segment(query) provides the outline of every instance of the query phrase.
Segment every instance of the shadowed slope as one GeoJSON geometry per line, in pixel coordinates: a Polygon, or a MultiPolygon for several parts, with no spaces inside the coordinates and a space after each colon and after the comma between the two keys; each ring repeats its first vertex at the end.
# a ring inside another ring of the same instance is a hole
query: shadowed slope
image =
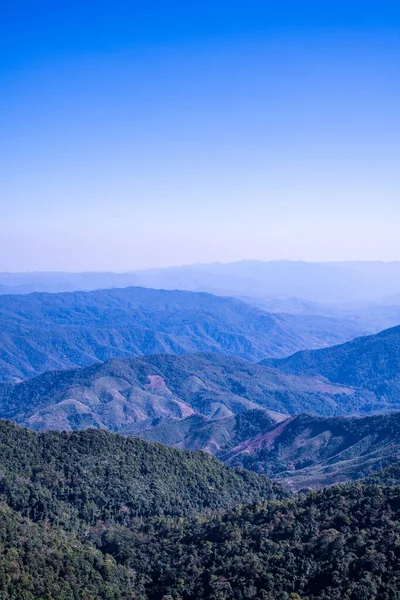
{"type": "Polygon", "coordinates": [[[353,387],[373,393],[376,399],[389,408],[400,408],[400,325],[374,335],[363,337],[341,345],[319,350],[299,352],[287,358],[278,360],[266,360],[261,363],[274,367],[287,374],[300,374],[310,376],[322,376],[334,383],[353,387]]]}

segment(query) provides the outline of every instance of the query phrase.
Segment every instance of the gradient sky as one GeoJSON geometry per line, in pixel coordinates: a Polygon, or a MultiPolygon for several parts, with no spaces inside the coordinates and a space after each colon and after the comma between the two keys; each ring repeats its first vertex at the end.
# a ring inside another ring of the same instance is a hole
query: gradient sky
{"type": "Polygon", "coordinates": [[[127,270],[184,263],[239,260],[244,258],[313,260],[400,259],[400,4],[394,0],[274,0],[128,1],[74,0],[6,0],[0,14],[0,270],[127,270]]]}

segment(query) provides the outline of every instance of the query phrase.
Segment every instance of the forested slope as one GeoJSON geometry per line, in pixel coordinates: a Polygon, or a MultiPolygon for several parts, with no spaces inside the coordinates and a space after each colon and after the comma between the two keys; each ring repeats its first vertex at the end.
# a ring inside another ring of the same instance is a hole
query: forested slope
{"type": "Polygon", "coordinates": [[[198,511],[230,507],[238,503],[285,496],[279,485],[262,476],[248,471],[231,469],[206,453],[186,452],[134,438],[121,436],[104,431],[89,430],[81,432],[36,434],[5,421],[0,421],[0,499],[30,518],[54,520],[65,527],[79,521],[94,525],[98,521],[127,522],[133,517],[164,515],[180,516],[198,511]]]}
{"type": "Polygon", "coordinates": [[[344,344],[318,350],[302,351],[289,357],[277,360],[268,358],[261,363],[274,367],[287,374],[299,374],[311,376],[322,376],[331,382],[367,391],[373,394],[376,399],[396,409],[400,408],[400,325],[373,335],[358,338],[344,344]]]}

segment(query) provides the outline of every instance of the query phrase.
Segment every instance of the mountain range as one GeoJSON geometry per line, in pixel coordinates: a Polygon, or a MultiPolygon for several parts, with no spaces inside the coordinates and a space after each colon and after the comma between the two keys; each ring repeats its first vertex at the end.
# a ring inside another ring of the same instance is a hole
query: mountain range
{"type": "MultiPolygon", "coordinates": [[[[396,410],[400,408],[400,326],[374,335],[358,338],[348,343],[314,351],[301,351],[283,359],[266,359],[256,364],[231,356],[213,353],[178,355],[164,354],[115,359],[103,364],[96,364],[83,369],[49,372],[27,381],[15,384],[9,383],[0,386],[0,417],[8,418],[37,429],[60,428],[72,429],[93,426],[123,431],[139,422],[153,419],[184,418],[197,414],[212,419],[233,415],[248,410],[261,408],[293,416],[303,412],[323,416],[339,416],[396,410]]],[[[69,305],[66,318],[60,310],[54,319],[60,323],[71,317],[69,305]]],[[[174,318],[167,310],[170,321],[174,318]]],[[[91,312],[88,319],[94,320],[91,312]]]]}
{"type": "MultiPolygon", "coordinates": [[[[66,358],[61,332],[68,336],[89,329],[122,331],[128,321],[133,323],[135,336],[142,327],[159,335],[161,327],[175,333],[163,334],[171,345],[163,347],[163,353],[113,359],[81,368],[53,370],[17,383],[9,382],[0,385],[0,417],[39,431],[49,430],[107,429],[186,449],[205,450],[231,465],[241,466],[280,478],[293,489],[314,487],[361,477],[379,467],[395,462],[399,456],[397,414],[347,419],[343,416],[390,412],[400,408],[399,368],[400,326],[342,344],[317,350],[300,351],[285,358],[269,358],[256,363],[218,352],[190,354],[194,336],[199,345],[213,344],[217,338],[226,351],[254,348],[261,352],[260,337],[275,339],[284,334],[281,315],[270,315],[235,299],[195,293],[128,288],[109,291],[19,296],[3,296],[0,322],[4,324],[2,334],[13,332],[25,336],[39,330],[52,338],[60,357],[66,358]],[[259,345],[244,342],[240,331],[253,334],[259,345]],[[226,334],[228,327],[238,333],[226,334]],[[176,355],[167,353],[178,350],[183,353],[176,355]]],[[[151,350],[151,346],[141,347],[141,351],[151,350]]]]}
{"type": "Polygon", "coordinates": [[[393,304],[399,304],[400,286],[400,262],[358,261],[334,262],[272,261],[245,260],[233,263],[216,263],[191,265],[135,271],[128,273],[50,273],[43,272],[23,273],[0,273],[0,293],[56,292],[101,289],[134,286],[174,290],[202,291],[220,295],[240,297],[245,296],[256,298],[298,298],[302,300],[332,304],[359,302],[382,302],[385,297],[393,304]]]}
{"type": "Polygon", "coordinates": [[[240,466],[278,478],[293,490],[309,487],[318,487],[365,476],[377,469],[396,462],[400,455],[400,413],[347,418],[343,416],[388,412],[400,408],[398,351],[400,331],[399,327],[328,349],[297,353],[285,359],[269,359],[256,364],[232,356],[216,354],[151,355],[134,358],[121,358],[79,369],[51,371],[19,383],[0,384],[0,417],[40,431],[51,429],[68,430],[95,428],[112,430],[181,448],[207,451],[229,465],[240,466]]]}
{"type": "Polygon", "coordinates": [[[373,412],[383,407],[371,393],[331,383],[319,376],[300,376],[281,373],[275,369],[228,356],[199,354],[182,356],[161,355],[120,359],[82,369],[47,373],[17,384],[1,384],[0,389],[0,418],[10,419],[37,431],[53,430],[106,429],[184,449],[206,451],[229,465],[242,467],[277,478],[292,490],[323,486],[364,477],[375,470],[396,462],[400,455],[400,413],[364,417],[322,416],[350,414],[357,411],[373,412]],[[314,415],[301,414],[310,410],[314,415]]]}
{"type": "Polygon", "coordinates": [[[31,379],[16,384],[6,383],[0,385],[0,418],[9,419],[36,430],[54,429],[71,430],[91,427],[104,428],[125,433],[137,432],[137,422],[142,427],[156,419],[180,419],[194,415],[217,419],[260,407],[274,413],[295,414],[305,411],[321,415],[351,414],[360,411],[367,413],[388,407],[370,393],[331,383],[319,376],[311,377],[288,375],[267,366],[255,364],[235,357],[214,354],[176,355],[161,354],[134,358],[113,359],[105,364],[96,364],[86,368],[61,371],[50,371],[31,379]]]}
{"type": "Polygon", "coordinates": [[[134,288],[101,291],[0,296],[0,420],[0,447],[0,596],[6,600],[49,598],[104,598],[108,600],[245,600],[328,600],[395,600],[400,589],[399,558],[400,411],[399,376],[400,326],[322,349],[308,349],[341,341],[363,325],[340,309],[288,298],[275,305],[265,297],[237,299],[202,293],[134,288]]]}
{"type": "Polygon", "coordinates": [[[254,361],[267,357],[286,356],[300,349],[322,347],[350,339],[360,333],[360,326],[346,320],[321,316],[272,314],[234,298],[219,297],[205,293],[157,290],[131,287],[111,290],[52,294],[46,293],[0,296],[0,381],[23,379],[50,370],[84,366],[116,357],[160,353],[183,354],[197,352],[212,352],[230,354],[254,361]]]}

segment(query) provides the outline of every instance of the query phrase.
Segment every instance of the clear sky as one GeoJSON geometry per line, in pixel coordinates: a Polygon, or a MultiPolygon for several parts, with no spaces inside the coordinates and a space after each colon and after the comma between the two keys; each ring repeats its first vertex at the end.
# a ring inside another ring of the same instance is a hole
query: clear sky
{"type": "Polygon", "coordinates": [[[0,270],[125,270],[184,263],[260,259],[344,260],[349,259],[400,259],[400,4],[395,0],[201,0],[195,1],[7,0],[2,4],[0,23],[0,270]]]}

